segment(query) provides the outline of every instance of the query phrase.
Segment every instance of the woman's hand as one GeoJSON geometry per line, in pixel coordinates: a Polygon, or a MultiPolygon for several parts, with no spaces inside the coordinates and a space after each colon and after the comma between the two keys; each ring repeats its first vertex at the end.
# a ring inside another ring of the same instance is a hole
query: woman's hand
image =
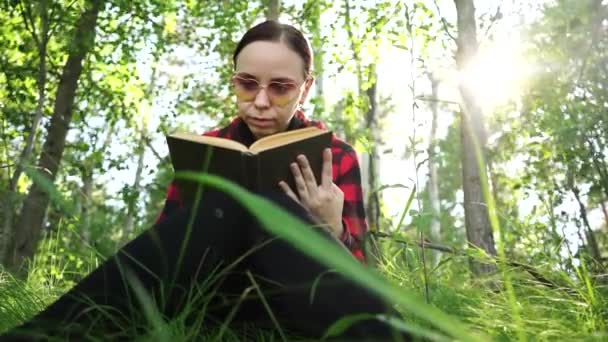
{"type": "Polygon", "coordinates": [[[323,163],[321,179],[321,184],[318,185],[314,175],[307,159],[304,155],[298,155],[297,162],[291,163],[291,169],[294,176],[298,197],[286,182],[281,181],[279,185],[286,194],[307,209],[314,215],[327,224],[330,231],[333,236],[339,239],[343,234],[342,215],[344,196],[342,190],[332,182],[332,151],[328,148],[323,151],[323,163]]]}

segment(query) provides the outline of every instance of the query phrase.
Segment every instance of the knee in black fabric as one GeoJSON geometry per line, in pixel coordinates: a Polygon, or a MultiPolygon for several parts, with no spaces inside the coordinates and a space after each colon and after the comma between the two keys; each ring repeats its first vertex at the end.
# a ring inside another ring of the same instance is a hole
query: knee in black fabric
{"type": "Polygon", "coordinates": [[[186,277],[192,277],[195,272],[202,272],[202,276],[220,263],[227,263],[240,256],[246,243],[246,227],[250,225],[251,218],[244,207],[233,197],[221,191],[213,189],[206,189],[202,192],[199,202],[195,208],[184,209],[175,216],[170,217],[157,230],[167,257],[170,268],[177,270],[186,277]],[[208,265],[200,269],[202,260],[208,265]]]}
{"type": "Polygon", "coordinates": [[[211,214],[219,219],[226,217],[240,217],[246,213],[246,211],[239,201],[223,191],[209,188],[208,188],[201,192],[201,195],[196,212],[200,216],[206,214],[211,214]]]}
{"type": "Polygon", "coordinates": [[[313,224],[318,224],[321,222],[315,217],[306,209],[299,203],[294,200],[283,192],[277,191],[273,192],[267,192],[260,194],[263,197],[299,218],[308,223],[313,224]]]}

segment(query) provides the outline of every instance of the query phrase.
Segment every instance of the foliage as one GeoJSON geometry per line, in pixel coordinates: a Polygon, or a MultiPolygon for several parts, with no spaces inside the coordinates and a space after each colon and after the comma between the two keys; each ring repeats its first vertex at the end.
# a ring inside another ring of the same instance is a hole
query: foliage
{"type": "MultiPolygon", "coordinates": [[[[504,245],[507,261],[529,266],[552,285],[541,282],[529,269],[511,265],[505,269],[512,282],[522,324],[513,318],[512,304],[501,289],[504,278],[475,279],[468,271],[469,258],[488,258],[467,248],[463,214],[460,124],[452,98],[441,92],[439,108],[443,130],[437,142],[436,155],[440,204],[441,238],[433,243],[464,251],[460,254],[445,253],[435,268],[424,262],[428,256],[415,245],[428,237],[432,209],[424,182],[427,158],[426,117],[430,117],[427,75],[436,71],[454,72],[455,24],[453,1],[306,1],[283,1],[281,18],[302,28],[312,39],[318,90],[305,109],[310,116],[322,120],[362,152],[386,146],[386,128],[401,127],[400,158],[415,166],[416,176],[400,170],[400,185],[416,198],[414,203],[403,197],[395,205],[407,208],[399,226],[385,212],[381,221],[394,236],[380,239],[380,270],[390,281],[384,284],[377,275],[352,275],[368,279],[370,286],[384,289],[391,300],[405,304],[410,297],[395,292],[418,294],[440,310],[496,340],[515,339],[517,330],[534,340],[606,338],[606,260],[608,248],[608,98],[607,5],[599,0],[542,2],[531,20],[528,13],[536,2],[523,2],[519,10],[485,9],[486,2],[477,1],[480,45],[495,43],[495,30],[507,16],[521,18],[513,31],[521,30],[525,42],[524,56],[529,68],[522,93],[486,115],[489,133],[488,160],[490,186],[502,230],[497,238],[504,245]],[[365,120],[370,104],[365,91],[378,81],[378,104],[382,117],[377,133],[366,130],[365,120]],[[375,76],[374,70],[396,52],[409,73],[375,76]],[[392,98],[383,93],[383,77],[397,79],[399,89],[392,98]]],[[[54,183],[44,183],[32,167],[40,154],[70,43],[71,33],[86,1],[0,1],[0,199],[5,197],[38,110],[42,117],[25,170],[8,205],[0,210],[0,220],[18,214],[30,185],[35,182],[52,194],[44,225],[44,235],[27,280],[12,279],[8,273],[0,273],[0,332],[34,314],[70,287],[124,243],[154,223],[162,207],[167,186],[173,176],[162,135],[176,129],[202,131],[229,122],[236,112],[228,81],[232,73],[232,51],[240,35],[253,24],[263,20],[267,1],[110,0],[101,12],[95,47],[85,60],[61,165],[54,183]],[[140,182],[133,181],[137,161],[143,155],[144,164],[140,182]],[[134,220],[131,232],[123,229],[128,219],[134,220]],[[49,25],[47,40],[42,32],[49,25]]],[[[208,330],[191,331],[185,316],[152,328],[140,338],[172,336],[186,339],[208,330]]],[[[243,334],[258,340],[280,340],[276,332],[219,330],[209,331],[207,337],[239,340],[243,334]]],[[[429,321],[409,315],[417,310],[403,306],[409,321],[428,333],[438,333],[429,321]]],[[[380,183],[378,192],[393,185],[380,183]]],[[[0,247],[6,235],[0,229],[0,247]]],[[[449,87],[447,76],[441,86],[449,87]]]]}

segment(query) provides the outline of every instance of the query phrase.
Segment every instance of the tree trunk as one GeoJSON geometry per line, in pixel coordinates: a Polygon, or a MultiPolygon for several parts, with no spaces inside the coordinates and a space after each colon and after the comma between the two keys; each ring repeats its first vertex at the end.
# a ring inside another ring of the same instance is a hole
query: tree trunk
{"type": "Polygon", "coordinates": [[[314,52],[313,69],[315,81],[315,112],[320,114],[325,113],[324,84],[323,68],[324,64],[324,52],[325,46],[323,38],[323,29],[321,23],[322,3],[317,0],[310,0],[303,6],[309,9],[308,15],[305,16],[308,21],[308,30],[311,34],[312,38],[311,41],[312,49],[314,52]]]}
{"type": "Polygon", "coordinates": [[[137,203],[139,199],[140,186],[144,165],[145,149],[146,145],[145,144],[147,132],[146,126],[142,125],[139,142],[136,150],[138,154],[138,159],[136,172],[131,191],[133,195],[129,197],[129,201],[127,204],[127,215],[123,226],[122,239],[123,241],[127,241],[129,233],[133,232],[135,217],[137,210],[137,203]]]}
{"type": "Polygon", "coordinates": [[[599,182],[598,182],[602,189],[604,195],[608,200],[608,168],[606,164],[606,159],[604,153],[602,149],[600,137],[594,135],[593,139],[585,134],[585,141],[587,144],[590,151],[591,157],[592,162],[599,178],[599,182]],[[596,150],[594,143],[597,142],[600,148],[596,150]]]}
{"type": "MultiPolygon", "coordinates": [[[[355,35],[352,25],[350,0],[345,0],[344,5],[344,26],[347,33],[356,67],[355,71],[357,79],[357,96],[363,96],[364,91],[368,99],[369,108],[366,114],[364,129],[372,135],[372,144],[369,151],[364,157],[362,163],[362,176],[364,197],[366,201],[366,214],[370,230],[377,230],[380,218],[380,197],[378,193],[374,192],[377,188],[378,181],[377,176],[379,165],[379,157],[377,144],[379,140],[378,124],[376,80],[368,88],[364,90],[364,81],[363,68],[360,55],[360,48],[357,44],[355,35]]],[[[376,69],[375,65],[371,65],[369,75],[376,78],[376,69]]]]}
{"type": "MultiPolygon", "coordinates": [[[[123,228],[122,237],[123,242],[126,242],[129,234],[133,231],[137,206],[137,202],[139,201],[140,185],[142,178],[146,148],[149,144],[148,139],[148,119],[143,116],[140,128],[140,137],[137,148],[138,158],[136,173],[131,190],[135,195],[130,197],[129,201],[127,204],[127,216],[126,216],[123,228]]],[[[145,92],[145,96],[148,101],[153,102],[153,96],[158,76],[158,62],[160,58],[160,53],[158,49],[154,54],[154,62],[150,80],[145,92]]],[[[154,153],[154,149],[150,146],[154,153]]]]}
{"type": "MultiPolygon", "coordinates": [[[[378,145],[380,141],[379,133],[378,120],[377,87],[375,80],[366,91],[369,103],[369,109],[366,115],[366,130],[372,134],[372,145],[370,148],[367,168],[366,172],[368,181],[367,214],[370,230],[379,230],[380,219],[381,215],[381,202],[380,193],[374,190],[378,190],[378,173],[380,160],[378,150],[378,145]]],[[[370,66],[374,74],[375,72],[375,66],[370,66]]]]}
{"type": "MultiPolygon", "coordinates": [[[[87,243],[91,242],[90,238],[91,234],[90,227],[91,223],[92,205],[91,207],[94,185],[94,177],[95,171],[94,167],[95,161],[94,159],[95,151],[86,159],[82,174],[81,203],[79,214],[81,222],[80,228],[83,234],[83,238],[87,243]]],[[[111,122],[102,145],[98,151],[100,155],[104,155],[106,150],[108,149],[111,143],[115,127],[115,123],[111,122]]]]}
{"type": "Polygon", "coordinates": [[[358,46],[355,39],[355,35],[352,28],[351,18],[351,14],[350,12],[351,8],[349,0],[345,0],[344,9],[344,24],[346,30],[353,54],[353,58],[355,63],[355,71],[357,79],[358,89],[357,95],[361,96],[363,92],[363,73],[362,69],[361,60],[359,53],[360,48],[358,46]]]}
{"type": "Polygon", "coordinates": [[[266,19],[269,20],[273,20],[277,21],[279,19],[280,11],[280,0],[268,0],[268,6],[266,15],[266,19]]]}
{"type": "Polygon", "coordinates": [[[600,203],[601,207],[604,217],[605,222],[604,224],[607,231],[608,231],[608,208],[607,208],[604,200],[601,200],[600,203]]]}
{"type": "MultiPolygon", "coordinates": [[[[47,9],[47,1],[40,1],[40,13],[42,26],[39,38],[33,30],[31,33],[38,46],[39,60],[39,65],[37,82],[38,92],[38,98],[37,105],[25,146],[21,153],[17,162],[14,172],[9,181],[9,186],[4,198],[4,222],[3,229],[0,230],[0,263],[3,263],[3,257],[8,253],[7,249],[12,238],[12,234],[11,229],[13,221],[15,191],[24,167],[31,156],[39,124],[44,114],[44,107],[46,100],[46,91],[47,75],[46,60],[50,26],[47,9]]],[[[31,23],[34,23],[33,18],[29,18],[31,23]]]]}
{"type": "Polygon", "coordinates": [[[90,226],[91,222],[90,215],[91,203],[91,199],[93,191],[93,172],[91,168],[87,167],[84,171],[82,175],[82,180],[83,184],[81,190],[81,204],[79,213],[80,219],[80,228],[79,228],[82,232],[83,239],[88,243],[92,242],[91,241],[90,226]]]}
{"type": "MultiPolygon", "coordinates": [[[[70,47],[68,57],[64,66],[58,87],[52,115],[46,140],[44,143],[38,163],[38,171],[53,183],[64,151],[66,137],[72,117],[74,101],[79,78],[83,67],[83,61],[86,55],[93,47],[98,15],[104,0],[90,0],[76,25],[70,47]]],[[[42,187],[35,183],[30,188],[15,228],[8,259],[9,263],[8,268],[14,271],[24,271],[24,261],[34,256],[41,234],[42,224],[49,201],[49,196],[42,187]]]]}
{"type": "MultiPolygon", "coordinates": [[[[438,243],[441,241],[440,208],[440,204],[438,184],[436,158],[436,139],[438,108],[438,101],[433,101],[431,104],[432,115],[431,132],[430,130],[428,157],[429,173],[428,185],[429,193],[429,198],[432,214],[430,225],[430,237],[433,242],[438,243]]],[[[438,98],[438,88],[439,82],[431,73],[429,76],[432,86],[432,98],[435,100],[438,98]]],[[[441,256],[441,252],[434,250],[432,257],[432,261],[433,267],[437,265],[441,256]]]]}
{"type": "MultiPolygon", "coordinates": [[[[462,160],[465,220],[468,242],[472,245],[482,249],[490,255],[496,255],[493,234],[489,219],[487,205],[483,192],[481,171],[487,174],[484,157],[486,138],[484,129],[483,116],[482,110],[475,97],[474,91],[467,86],[466,82],[461,81],[459,87],[462,99],[461,122],[462,160]]],[[[458,48],[456,58],[459,70],[463,73],[467,70],[468,65],[474,58],[477,53],[478,45],[476,37],[475,9],[472,0],[455,0],[457,15],[458,38],[457,43],[458,48]]],[[[474,274],[480,275],[495,272],[496,266],[482,263],[471,260],[471,268],[474,274]]]]}
{"type": "Polygon", "coordinates": [[[594,233],[589,223],[587,214],[585,206],[580,198],[580,191],[577,186],[572,186],[571,190],[574,195],[576,200],[579,205],[580,215],[583,221],[585,229],[586,245],[590,255],[600,266],[602,263],[601,253],[594,233]]]}

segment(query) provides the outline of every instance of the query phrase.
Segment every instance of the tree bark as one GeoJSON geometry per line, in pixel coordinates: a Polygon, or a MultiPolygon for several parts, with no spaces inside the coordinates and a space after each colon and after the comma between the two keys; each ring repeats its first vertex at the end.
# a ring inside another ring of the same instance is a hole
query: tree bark
{"type": "Polygon", "coordinates": [[[147,134],[147,130],[145,125],[142,125],[137,149],[138,157],[137,167],[135,176],[131,190],[134,195],[129,197],[129,201],[127,204],[127,215],[123,227],[122,240],[126,242],[128,236],[133,230],[137,208],[137,203],[139,199],[140,185],[144,166],[145,148],[146,147],[145,142],[147,134]]]}
{"type": "Polygon", "coordinates": [[[574,195],[576,200],[579,205],[580,215],[584,225],[585,229],[586,245],[590,255],[600,266],[602,263],[601,253],[594,233],[589,222],[585,206],[580,198],[580,191],[577,186],[572,186],[571,190],[574,195]]]}
{"type": "Polygon", "coordinates": [[[602,189],[604,195],[607,200],[608,198],[608,168],[606,165],[606,159],[600,145],[600,149],[596,149],[594,144],[594,140],[600,144],[600,139],[601,138],[594,135],[593,139],[585,134],[585,141],[587,144],[590,151],[591,157],[592,162],[599,178],[599,182],[598,182],[602,189]]]}
{"type": "MultiPolygon", "coordinates": [[[[364,92],[368,99],[369,108],[365,117],[365,125],[364,129],[372,134],[372,144],[369,151],[363,158],[362,173],[363,187],[366,205],[366,214],[370,229],[375,231],[378,227],[380,219],[380,210],[381,202],[380,195],[376,192],[378,181],[379,157],[377,144],[380,140],[378,126],[378,120],[377,85],[375,80],[367,89],[364,89],[364,74],[360,53],[360,48],[357,44],[355,34],[353,31],[351,13],[351,6],[349,0],[345,0],[344,5],[344,26],[347,32],[348,37],[356,67],[355,71],[357,78],[357,95],[362,97],[364,92]]],[[[369,75],[376,78],[376,66],[371,64],[369,75]]]]}
{"type": "MultiPolygon", "coordinates": [[[[93,48],[98,15],[104,0],[90,0],[75,27],[69,50],[69,54],[60,79],[48,132],[38,163],[37,169],[43,176],[54,182],[64,150],[66,137],[72,117],[74,101],[79,78],[83,67],[83,61],[88,52],[93,48]]],[[[9,251],[8,268],[21,274],[25,271],[24,261],[34,255],[41,236],[42,224],[49,202],[49,195],[35,182],[30,188],[15,228],[15,233],[9,251]]]]}
{"type": "Polygon", "coordinates": [[[608,232],[608,208],[607,208],[605,203],[604,200],[601,200],[600,202],[601,208],[604,216],[605,224],[604,222],[605,228],[608,232]]]}
{"type": "Polygon", "coordinates": [[[38,45],[39,59],[39,66],[37,83],[38,91],[38,100],[35,113],[25,146],[20,156],[19,161],[13,175],[10,180],[9,189],[13,192],[23,171],[23,165],[31,155],[38,127],[44,112],[44,105],[46,101],[46,83],[47,77],[46,60],[48,40],[49,22],[46,11],[46,1],[42,1],[41,4],[42,10],[41,14],[42,28],[39,46],[38,45]]]}
{"type": "MultiPolygon", "coordinates": [[[[378,175],[380,159],[377,146],[380,140],[379,134],[378,119],[377,84],[375,80],[366,91],[369,103],[369,109],[366,115],[366,130],[372,134],[372,145],[370,148],[366,173],[367,173],[368,185],[367,210],[368,222],[371,230],[379,230],[381,211],[381,200],[380,193],[376,191],[378,188],[378,175]]],[[[375,67],[373,64],[371,67],[372,72],[375,73],[375,67]]]]}
{"type": "MultiPolygon", "coordinates": [[[[436,153],[436,139],[438,108],[438,104],[436,100],[431,103],[432,119],[429,141],[428,157],[429,173],[428,186],[429,194],[429,198],[432,214],[430,225],[430,235],[432,240],[436,242],[441,242],[440,209],[440,202],[437,176],[436,153]]],[[[438,88],[439,82],[431,73],[429,76],[432,86],[432,99],[438,99],[438,88]]],[[[433,266],[437,265],[441,256],[441,251],[433,251],[432,262],[433,266]]]]}
{"type": "Polygon", "coordinates": [[[81,191],[81,199],[80,218],[81,226],[80,228],[85,241],[89,244],[91,242],[90,237],[91,237],[90,230],[91,220],[90,218],[91,200],[93,192],[93,185],[94,181],[93,176],[93,170],[89,168],[86,168],[82,176],[82,181],[83,183],[81,191]]]}
{"type": "MultiPolygon", "coordinates": [[[[146,148],[147,146],[151,146],[148,140],[148,118],[142,117],[140,129],[140,137],[137,148],[138,158],[136,173],[131,190],[135,195],[130,198],[127,204],[127,215],[123,226],[122,237],[123,242],[127,241],[128,236],[133,230],[137,208],[137,203],[139,200],[140,185],[142,178],[146,148]]],[[[152,69],[151,77],[145,92],[146,99],[152,104],[158,76],[158,62],[160,58],[160,53],[158,49],[154,54],[154,63],[152,69]]],[[[150,149],[154,152],[153,148],[150,149]]]]}
{"type": "Polygon", "coordinates": [[[306,16],[309,23],[309,27],[308,29],[312,36],[311,43],[314,54],[313,62],[314,68],[315,89],[316,93],[315,100],[315,112],[320,113],[325,113],[324,84],[324,77],[323,73],[325,44],[324,43],[321,21],[322,5],[320,1],[316,0],[308,0],[310,1],[303,6],[310,9],[310,12],[306,16]]]}
{"type": "MultiPolygon", "coordinates": [[[[46,100],[47,66],[46,68],[47,49],[49,38],[49,32],[50,26],[47,5],[47,1],[40,1],[40,13],[42,26],[39,38],[36,34],[32,26],[31,34],[36,42],[39,56],[39,65],[37,81],[38,95],[37,105],[25,146],[21,153],[17,162],[16,167],[9,181],[9,186],[4,198],[4,223],[3,228],[0,232],[0,263],[3,263],[2,257],[8,253],[7,249],[12,238],[12,233],[11,229],[13,222],[15,190],[22,173],[24,166],[31,157],[36,136],[40,122],[44,114],[44,107],[46,100]]],[[[34,21],[33,18],[27,18],[32,12],[23,13],[25,23],[29,20],[33,26],[34,21]]]]}
{"type": "MultiPolygon", "coordinates": [[[[90,230],[92,209],[91,205],[94,187],[94,178],[95,170],[94,166],[95,162],[94,157],[95,151],[85,160],[82,175],[81,202],[79,213],[81,224],[81,229],[83,233],[83,237],[87,244],[91,242],[90,238],[91,234],[90,230]]],[[[105,155],[105,152],[109,147],[111,143],[115,127],[115,123],[111,122],[102,145],[98,151],[100,155],[105,155]]]]}
{"type": "MultiPolygon", "coordinates": [[[[475,97],[474,91],[462,80],[459,86],[462,99],[461,126],[463,184],[465,221],[468,241],[471,245],[480,248],[490,255],[496,255],[493,234],[489,219],[487,204],[483,192],[481,171],[487,174],[484,159],[486,139],[483,120],[483,112],[475,97]]],[[[474,60],[478,49],[476,33],[475,10],[473,0],[455,0],[457,12],[457,23],[458,31],[456,60],[459,70],[464,74],[468,68],[468,63],[474,60]]],[[[481,263],[471,260],[471,268],[474,274],[481,275],[495,272],[497,268],[493,265],[481,263]]]]}
{"type": "Polygon", "coordinates": [[[361,64],[361,59],[359,53],[360,48],[357,45],[355,39],[355,35],[352,28],[351,16],[350,12],[351,8],[349,0],[345,0],[344,9],[344,24],[346,30],[353,54],[353,58],[355,62],[355,72],[357,77],[358,91],[358,96],[361,96],[363,92],[363,68],[361,64]]]}

